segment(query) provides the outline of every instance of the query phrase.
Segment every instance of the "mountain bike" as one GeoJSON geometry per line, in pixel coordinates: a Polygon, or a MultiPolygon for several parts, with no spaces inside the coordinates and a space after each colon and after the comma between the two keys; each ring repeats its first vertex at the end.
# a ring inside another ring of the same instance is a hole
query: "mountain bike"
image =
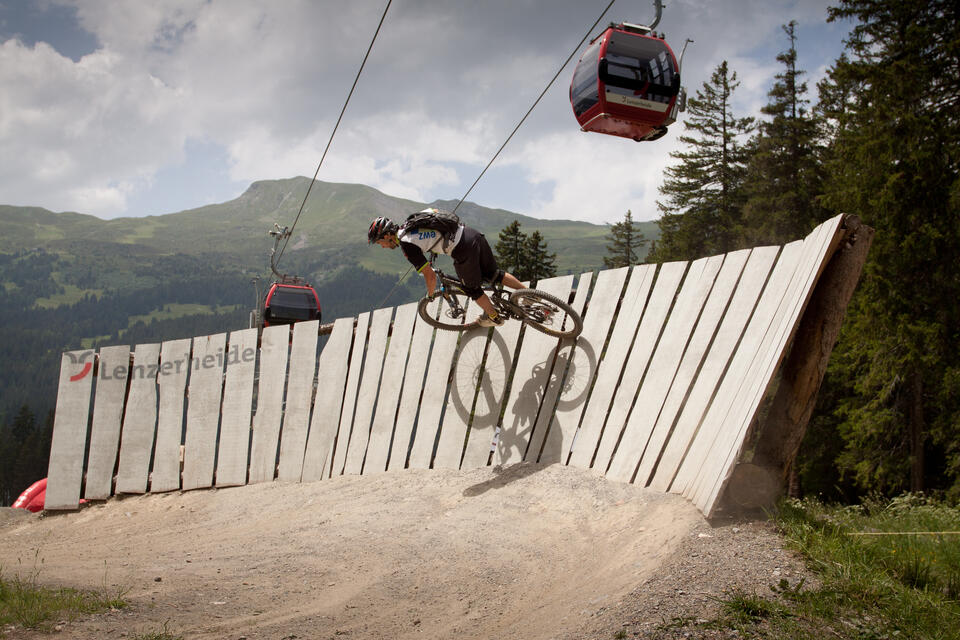
{"type": "MultiPolygon", "coordinates": [[[[581,333],[583,325],[581,317],[569,304],[550,294],[534,289],[504,290],[502,286],[484,285],[483,289],[502,318],[518,320],[548,335],[563,338],[575,338],[581,333]]],[[[481,309],[462,289],[463,285],[458,278],[449,276],[436,268],[432,259],[431,264],[437,276],[437,285],[433,294],[428,294],[418,302],[418,312],[420,317],[429,324],[441,330],[465,331],[479,326],[476,318],[469,320],[468,313],[480,315],[481,309]]]]}

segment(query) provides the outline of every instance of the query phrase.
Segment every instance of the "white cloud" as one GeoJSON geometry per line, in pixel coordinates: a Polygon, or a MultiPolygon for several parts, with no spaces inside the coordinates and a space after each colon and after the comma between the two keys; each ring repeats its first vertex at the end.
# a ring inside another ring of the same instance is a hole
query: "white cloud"
{"type": "MultiPolygon", "coordinates": [[[[149,189],[162,189],[162,170],[199,160],[185,153],[190,140],[217,151],[202,158],[227,158],[228,166],[203,175],[221,175],[226,183],[313,174],[384,7],[381,3],[292,0],[268,4],[258,0],[166,0],[160,3],[53,0],[75,8],[80,25],[95,36],[99,48],[75,62],[43,43],[30,48],[14,40],[0,44],[0,146],[18,162],[0,165],[0,201],[114,216],[149,189]]],[[[522,2],[493,0],[482,3],[399,3],[392,6],[319,177],[324,180],[365,183],[391,194],[423,201],[449,197],[472,182],[600,11],[569,0],[522,2]]],[[[565,102],[570,66],[496,164],[514,172],[501,190],[479,187],[480,204],[510,208],[537,215],[610,221],[630,208],[640,220],[657,216],[653,201],[681,125],[660,141],[642,144],[580,132],[565,102]]],[[[701,0],[677,0],[666,7],[661,25],[678,53],[685,37],[695,38],[684,62],[684,82],[692,95],[722,59],[728,59],[743,83],[735,96],[739,116],[760,109],[778,66],[773,56],[785,47],[780,25],[792,19],[821,25],[828,0],[740,0],[732,5],[701,0]]],[[[653,11],[648,0],[620,0],[609,20],[649,21],[653,11]]]]}

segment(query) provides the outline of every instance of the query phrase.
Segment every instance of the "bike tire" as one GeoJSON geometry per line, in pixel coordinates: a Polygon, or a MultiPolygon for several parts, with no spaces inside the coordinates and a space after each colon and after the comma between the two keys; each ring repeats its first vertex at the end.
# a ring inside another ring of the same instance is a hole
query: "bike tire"
{"type": "Polygon", "coordinates": [[[574,338],[580,335],[583,325],[581,317],[569,304],[550,294],[534,289],[522,289],[514,292],[510,297],[511,302],[524,310],[523,322],[545,334],[561,338],[574,338]]]}
{"type": "Polygon", "coordinates": [[[472,311],[473,301],[465,294],[461,292],[448,292],[456,297],[464,311],[464,317],[460,318],[451,316],[451,309],[439,290],[419,300],[418,306],[418,314],[426,322],[437,329],[453,331],[465,331],[479,326],[476,319],[471,322],[466,321],[468,316],[472,311]]]}

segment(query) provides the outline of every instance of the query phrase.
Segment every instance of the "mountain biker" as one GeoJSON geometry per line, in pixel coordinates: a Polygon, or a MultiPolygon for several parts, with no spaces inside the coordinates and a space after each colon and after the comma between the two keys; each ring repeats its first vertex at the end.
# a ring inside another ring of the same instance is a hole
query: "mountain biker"
{"type": "MultiPolygon", "coordinates": [[[[525,288],[523,284],[514,276],[499,269],[490,246],[482,233],[461,223],[449,242],[442,233],[433,233],[421,226],[417,228],[406,228],[383,216],[375,218],[368,229],[368,243],[391,249],[400,248],[407,259],[424,277],[428,293],[433,295],[437,282],[437,277],[424,253],[428,251],[447,254],[453,259],[456,272],[463,284],[462,290],[480,305],[483,311],[477,319],[478,324],[485,327],[500,326],[504,322],[488,297],[481,288],[483,280],[515,289],[525,288]]],[[[421,213],[438,211],[435,209],[426,209],[421,213]]]]}

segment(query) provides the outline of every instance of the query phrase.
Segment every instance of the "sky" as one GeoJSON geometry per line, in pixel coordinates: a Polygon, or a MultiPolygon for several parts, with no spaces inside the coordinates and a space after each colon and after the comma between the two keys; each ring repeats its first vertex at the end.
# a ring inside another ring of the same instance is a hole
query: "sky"
{"type": "MultiPolygon", "coordinates": [[[[0,203],[90,214],[105,219],[170,213],[235,199],[254,181],[314,175],[388,0],[124,0],[0,0],[0,203]]],[[[461,199],[572,52],[576,54],[467,198],[470,202],[544,219],[573,219],[601,224],[618,222],[629,209],[636,221],[657,219],[656,199],[673,151],[682,150],[683,114],[662,140],[643,143],[579,130],[567,96],[573,69],[585,46],[577,47],[610,0],[485,0],[481,2],[393,0],[317,177],[321,181],[367,184],[389,195],[424,202],[461,199]]],[[[826,23],[828,0],[668,0],[658,27],[678,57],[687,37],[692,40],[683,59],[682,83],[693,96],[724,59],[741,82],[734,95],[734,116],[759,115],[781,65],[775,56],[790,46],[781,26],[796,19],[798,57],[813,101],[816,83],[841,53],[850,23],[826,23]]],[[[649,24],[656,14],[651,0],[616,0],[591,37],[612,21],[649,24]]]]}

